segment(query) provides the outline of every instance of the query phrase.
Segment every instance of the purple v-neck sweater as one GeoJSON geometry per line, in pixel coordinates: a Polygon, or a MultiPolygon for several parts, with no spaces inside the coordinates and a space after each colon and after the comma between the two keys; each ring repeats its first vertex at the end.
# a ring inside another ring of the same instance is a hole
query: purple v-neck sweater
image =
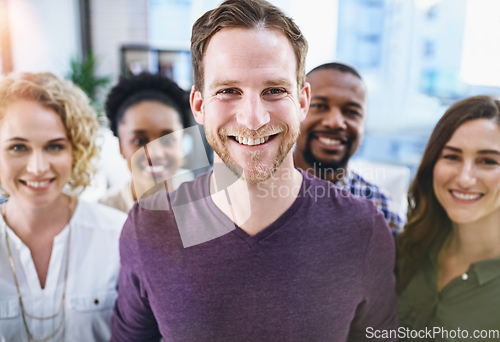
{"type": "MultiPolygon", "coordinates": [[[[397,329],[397,301],[394,290],[395,282],[393,273],[395,252],[393,238],[384,218],[371,202],[343,193],[332,184],[303,173],[304,178],[299,196],[288,210],[272,224],[253,237],[248,235],[239,227],[217,238],[184,249],[172,210],[153,211],[134,206],[124,227],[120,241],[121,268],[119,282],[119,293],[112,322],[112,341],[158,341],[162,335],[165,341],[374,341],[366,337],[367,328],[380,329],[397,329]],[[321,188],[330,192],[328,196],[318,197],[321,188]]],[[[226,217],[215,205],[209,195],[209,172],[188,183],[184,183],[171,197],[172,201],[181,196],[193,202],[202,199],[188,221],[200,230],[206,225],[215,225],[226,217]]]]}

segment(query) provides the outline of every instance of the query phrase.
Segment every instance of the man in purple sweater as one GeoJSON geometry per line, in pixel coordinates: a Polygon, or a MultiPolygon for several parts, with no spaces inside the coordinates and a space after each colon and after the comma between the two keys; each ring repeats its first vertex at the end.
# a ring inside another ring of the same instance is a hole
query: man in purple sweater
{"type": "Polygon", "coordinates": [[[305,81],[305,61],[307,42],[294,22],[275,7],[263,0],[227,0],[217,8],[206,13],[194,24],[191,47],[195,82],[190,97],[192,110],[197,122],[204,125],[207,139],[214,150],[214,170],[180,186],[178,190],[166,196],[160,193],[146,200],[148,205],[135,205],[124,227],[120,243],[121,265],[119,291],[112,323],[112,341],[187,341],[372,341],[397,327],[397,314],[393,272],[395,255],[393,238],[384,218],[371,202],[361,200],[339,190],[335,185],[295,169],[290,151],[298,136],[300,124],[309,109],[310,87],[305,81]],[[169,199],[168,210],[151,210],[169,199]]]}

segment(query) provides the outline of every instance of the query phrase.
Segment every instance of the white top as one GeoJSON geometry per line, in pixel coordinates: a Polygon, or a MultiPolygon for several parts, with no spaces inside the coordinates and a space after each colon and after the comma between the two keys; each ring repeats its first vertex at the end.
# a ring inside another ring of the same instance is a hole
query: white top
{"type": "MultiPolygon", "coordinates": [[[[65,307],[65,323],[60,332],[49,341],[108,341],[110,337],[110,326],[113,307],[117,294],[117,285],[120,262],[118,245],[120,233],[127,216],[120,211],[97,204],[86,203],[80,200],[71,220],[71,239],[65,307]]],[[[64,281],[68,235],[68,224],[54,239],[45,287],[41,288],[36,270],[28,248],[5,223],[0,215],[0,342],[29,341],[22,318],[18,296],[9,260],[5,237],[7,232],[25,310],[28,314],[38,316],[49,316],[58,312],[61,302],[64,281]]],[[[59,324],[62,314],[50,320],[37,320],[26,317],[27,324],[31,333],[35,339],[43,339],[52,334],[59,324]]]]}

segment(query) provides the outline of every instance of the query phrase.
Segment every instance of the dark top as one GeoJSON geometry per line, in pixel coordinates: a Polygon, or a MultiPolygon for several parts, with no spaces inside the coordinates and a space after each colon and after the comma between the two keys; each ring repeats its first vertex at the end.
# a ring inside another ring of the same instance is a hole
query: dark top
{"type": "MultiPolygon", "coordinates": [[[[333,184],[303,173],[304,179],[299,195],[290,208],[272,224],[253,237],[238,227],[212,240],[184,248],[172,210],[147,210],[136,204],[131,211],[120,240],[121,268],[119,282],[119,294],[112,323],[112,341],[158,341],[162,335],[166,341],[372,341],[366,337],[366,329],[397,329],[397,301],[394,290],[395,282],[393,273],[395,252],[393,239],[384,217],[371,202],[357,198],[347,193],[340,194],[333,184]],[[329,195],[318,196],[319,192],[329,195]]],[[[203,174],[192,182],[184,183],[177,191],[170,194],[171,203],[181,196],[184,202],[197,202],[196,211],[192,211],[190,221],[200,229],[215,225],[227,218],[215,205],[209,195],[209,174],[203,174]]]]}
{"type": "Polygon", "coordinates": [[[437,288],[438,262],[438,255],[444,240],[434,247],[426,264],[412,279],[400,296],[399,305],[399,312],[401,327],[405,328],[404,332],[408,335],[406,328],[414,330],[433,330],[436,326],[436,335],[428,335],[424,338],[402,338],[401,341],[487,341],[500,340],[500,258],[489,259],[472,264],[467,272],[451,281],[439,293],[437,288]]]}

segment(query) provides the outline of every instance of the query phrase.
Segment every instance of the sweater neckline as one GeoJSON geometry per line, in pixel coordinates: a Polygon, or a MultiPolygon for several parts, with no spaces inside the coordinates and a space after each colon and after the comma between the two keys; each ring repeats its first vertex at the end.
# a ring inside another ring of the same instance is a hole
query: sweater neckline
{"type": "MultiPolygon", "coordinates": [[[[298,195],[290,207],[279,217],[273,222],[255,235],[251,236],[235,223],[234,224],[234,229],[230,232],[237,236],[247,244],[251,248],[267,238],[284,226],[298,211],[305,201],[305,196],[300,195],[304,193],[304,189],[312,181],[306,176],[304,171],[297,169],[301,173],[303,177],[300,189],[298,195]]],[[[227,222],[228,218],[231,221],[214,203],[210,195],[210,181],[213,171],[208,173],[203,185],[204,198],[205,198],[209,208],[216,217],[222,222],[227,222]]]]}

